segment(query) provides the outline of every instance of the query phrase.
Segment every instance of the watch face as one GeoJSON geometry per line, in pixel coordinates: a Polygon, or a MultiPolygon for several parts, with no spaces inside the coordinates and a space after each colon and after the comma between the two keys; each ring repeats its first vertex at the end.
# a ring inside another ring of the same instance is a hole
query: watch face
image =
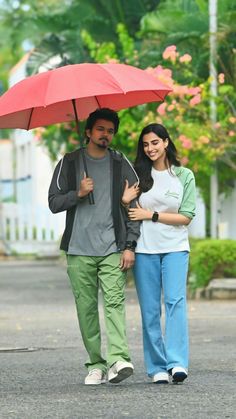
{"type": "Polygon", "coordinates": [[[154,222],[157,222],[158,220],[159,214],[156,212],[155,211],[152,217],[152,221],[154,222]]]}

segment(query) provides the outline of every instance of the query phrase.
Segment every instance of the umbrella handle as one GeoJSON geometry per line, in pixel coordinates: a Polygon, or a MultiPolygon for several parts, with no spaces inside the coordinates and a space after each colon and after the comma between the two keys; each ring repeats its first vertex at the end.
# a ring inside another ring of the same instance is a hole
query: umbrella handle
{"type": "MultiPolygon", "coordinates": [[[[84,151],[84,148],[81,149],[83,162],[85,174],[86,174],[86,177],[88,177],[88,171],[86,159],[84,151]]],[[[90,205],[94,205],[95,203],[94,199],[94,195],[93,192],[90,192],[88,195],[89,203],[90,205]]]]}
{"type": "MultiPolygon", "coordinates": [[[[75,117],[76,125],[78,136],[80,136],[79,127],[79,123],[77,111],[76,106],[75,99],[72,99],[72,103],[74,111],[74,112],[75,117]]],[[[86,176],[87,178],[88,176],[88,172],[86,158],[84,153],[84,149],[83,146],[81,150],[82,152],[82,156],[84,168],[86,176]]],[[[89,204],[91,205],[95,204],[93,191],[88,194],[89,204]]]]}

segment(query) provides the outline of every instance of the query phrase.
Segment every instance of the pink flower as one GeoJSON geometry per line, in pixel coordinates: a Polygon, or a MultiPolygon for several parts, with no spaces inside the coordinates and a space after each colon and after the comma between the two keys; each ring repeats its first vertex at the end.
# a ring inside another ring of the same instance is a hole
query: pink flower
{"type": "Polygon", "coordinates": [[[220,84],[223,84],[225,80],[225,76],[224,73],[220,73],[218,76],[218,80],[220,84]]]}
{"type": "Polygon", "coordinates": [[[168,46],[165,50],[162,55],[165,60],[169,59],[173,62],[175,62],[177,57],[179,54],[176,50],[176,46],[174,45],[170,45],[172,46],[168,46]]]}
{"type": "Polygon", "coordinates": [[[172,76],[172,72],[170,69],[166,69],[164,68],[160,65],[158,65],[158,66],[154,68],[150,67],[146,68],[145,72],[146,71],[151,74],[155,77],[160,81],[172,88],[174,82],[173,81],[172,76]]]}
{"type": "Polygon", "coordinates": [[[189,161],[188,157],[185,156],[181,158],[181,163],[183,166],[187,165],[189,161]]]}
{"type": "Polygon", "coordinates": [[[229,136],[232,137],[236,134],[235,133],[233,130],[230,130],[228,133],[229,136]]]}
{"type": "Polygon", "coordinates": [[[160,76],[163,75],[168,78],[172,78],[172,71],[170,69],[164,68],[160,65],[159,65],[151,70],[155,71],[154,72],[156,76],[160,76]]]}
{"type": "Polygon", "coordinates": [[[165,115],[166,111],[165,108],[166,110],[167,103],[163,102],[165,103],[163,103],[160,105],[159,106],[157,109],[157,112],[161,115],[163,115],[161,116],[165,115]]]}
{"type": "Polygon", "coordinates": [[[188,138],[184,135],[181,135],[180,134],[179,139],[181,142],[183,147],[187,149],[191,149],[192,147],[192,140],[188,138]]]}
{"type": "Polygon", "coordinates": [[[187,54],[185,54],[179,58],[179,61],[182,63],[189,63],[192,59],[191,55],[187,54]]]}
{"type": "Polygon", "coordinates": [[[176,51],[176,46],[174,45],[173,45],[166,47],[166,48],[163,53],[162,55],[164,59],[168,59],[169,58],[169,54],[171,54],[171,53],[176,51]]]}
{"type": "Polygon", "coordinates": [[[194,106],[200,103],[201,101],[201,96],[202,95],[198,94],[192,98],[189,103],[190,103],[190,106],[194,106]]]}
{"type": "Polygon", "coordinates": [[[188,88],[188,94],[190,95],[194,95],[192,96],[196,95],[201,92],[201,88],[199,87],[192,87],[188,88]]]}
{"type": "Polygon", "coordinates": [[[185,85],[177,85],[173,86],[173,93],[181,97],[183,97],[188,94],[188,87],[185,85]]]}
{"type": "Polygon", "coordinates": [[[214,124],[214,128],[217,129],[221,127],[221,124],[218,122],[217,122],[214,124]]]}
{"type": "Polygon", "coordinates": [[[173,110],[174,110],[175,106],[172,104],[168,106],[167,110],[170,112],[173,110]]]}
{"type": "Polygon", "coordinates": [[[236,123],[236,118],[232,116],[232,117],[229,118],[229,122],[233,124],[234,123],[236,123]]]}
{"type": "Polygon", "coordinates": [[[188,139],[182,143],[183,147],[187,149],[191,149],[192,147],[192,141],[189,139],[188,139]]]}

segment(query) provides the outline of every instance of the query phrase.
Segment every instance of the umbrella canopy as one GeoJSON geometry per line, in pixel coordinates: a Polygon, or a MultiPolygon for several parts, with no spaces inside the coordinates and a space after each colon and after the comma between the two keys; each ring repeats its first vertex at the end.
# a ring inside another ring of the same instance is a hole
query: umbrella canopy
{"type": "Polygon", "coordinates": [[[0,128],[19,128],[28,130],[34,128],[58,123],[87,118],[90,113],[98,108],[108,107],[116,111],[141,104],[162,101],[171,89],[158,81],[151,75],[145,71],[125,64],[106,64],[85,63],[65,66],[29,77],[19,82],[9,89],[5,94],[0,97],[0,128]]]}
{"type": "MultiPolygon", "coordinates": [[[[16,84],[0,97],[0,128],[19,128],[28,130],[39,127],[63,122],[76,121],[78,133],[79,133],[78,121],[87,118],[90,113],[98,108],[108,107],[116,111],[126,108],[146,103],[163,101],[171,89],[158,81],[152,76],[143,70],[124,64],[112,64],[85,63],[69,65],[28,77],[16,84]]],[[[82,149],[82,154],[86,175],[88,176],[85,154],[82,149]]],[[[93,194],[89,193],[89,203],[94,204],[93,194]]]]}

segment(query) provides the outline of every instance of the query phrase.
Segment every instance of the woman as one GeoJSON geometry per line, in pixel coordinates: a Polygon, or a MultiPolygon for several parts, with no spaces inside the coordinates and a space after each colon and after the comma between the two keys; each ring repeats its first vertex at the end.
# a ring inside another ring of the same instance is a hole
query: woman
{"type": "Polygon", "coordinates": [[[154,123],[147,126],[142,130],[139,140],[135,168],[140,179],[140,185],[129,188],[127,183],[122,200],[123,205],[128,205],[131,200],[140,193],[138,208],[129,208],[128,212],[130,220],[142,220],[140,236],[137,243],[134,271],[135,280],[142,316],[144,355],[147,372],[154,383],[163,384],[169,382],[169,375],[173,376],[172,381],[176,383],[184,381],[187,377],[188,371],[188,334],[186,296],[186,286],[189,256],[189,246],[187,226],[195,214],[195,181],[193,173],[188,169],[181,166],[177,156],[176,148],[164,126],[154,123]],[[163,339],[161,327],[161,296],[163,290],[165,313],[165,338],[163,339]]]}

